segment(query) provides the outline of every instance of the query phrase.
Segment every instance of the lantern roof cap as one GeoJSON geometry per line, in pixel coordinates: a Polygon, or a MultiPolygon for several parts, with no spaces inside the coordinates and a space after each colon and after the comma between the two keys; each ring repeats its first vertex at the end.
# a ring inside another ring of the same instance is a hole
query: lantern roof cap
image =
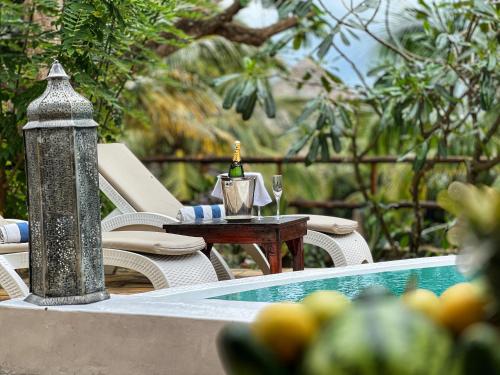
{"type": "Polygon", "coordinates": [[[63,67],[56,58],[53,63],[50,70],[48,75],[47,75],[46,79],[53,78],[60,78],[69,79],[69,77],[66,73],[63,67]]]}
{"type": "Polygon", "coordinates": [[[57,128],[80,127],[96,127],[97,123],[93,119],[93,110],[91,102],[76,92],[71,85],[69,81],[69,77],[58,60],[54,60],[52,65],[46,78],[47,82],[47,86],[42,95],[30,103],[27,110],[28,122],[22,129],[25,130],[40,128],[57,128]]]}

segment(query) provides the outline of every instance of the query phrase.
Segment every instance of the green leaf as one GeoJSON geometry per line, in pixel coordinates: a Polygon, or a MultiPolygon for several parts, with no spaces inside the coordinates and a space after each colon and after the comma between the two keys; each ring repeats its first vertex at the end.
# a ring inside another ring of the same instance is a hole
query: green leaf
{"type": "Polygon", "coordinates": [[[451,95],[449,91],[446,88],[439,84],[436,84],[434,87],[437,92],[447,100],[457,103],[459,100],[451,95]]]}
{"type": "Polygon", "coordinates": [[[320,113],[316,122],[316,129],[319,130],[327,123],[327,117],[322,113],[320,113]]]}
{"type": "Polygon", "coordinates": [[[227,91],[222,104],[223,109],[227,109],[226,110],[230,109],[233,105],[237,97],[240,93],[244,85],[244,82],[239,82],[230,87],[228,91],[227,91]]]}
{"type": "Polygon", "coordinates": [[[488,57],[488,63],[486,69],[491,72],[492,72],[495,70],[497,63],[497,61],[495,53],[490,53],[488,57]]]}
{"type": "Polygon", "coordinates": [[[321,76],[320,80],[323,87],[328,93],[330,93],[332,89],[332,87],[330,83],[327,78],[324,77],[326,76],[321,76]]]}
{"type": "Polygon", "coordinates": [[[330,155],[329,146],[327,141],[327,137],[323,134],[320,135],[321,156],[321,160],[326,161],[330,159],[330,155]]]}
{"type": "Polygon", "coordinates": [[[364,2],[367,7],[370,8],[377,8],[380,4],[381,0],[365,0],[364,2]]]}
{"type": "Polygon", "coordinates": [[[328,52],[331,47],[333,40],[333,35],[331,34],[327,35],[320,44],[318,48],[318,50],[317,54],[320,59],[322,59],[328,52]]]}
{"type": "Polygon", "coordinates": [[[319,137],[315,137],[312,143],[307,155],[306,156],[305,162],[306,166],[310,165],[316,160],[320,144],[319,137]]]}
{"type": "Polygon", "coordinates": [[[324,69],[324,72],[332,82],[338,83],[341,84],[343,83],[342,79],[336,75],[335,75],[328,70],[329,69],[324,69]]]}
{"type": "Polygon", "coordinates": [[[318,108],[320,104],[320,100],[316,99],[313,100],[307,103],[303,111],[300,116],[299,116],[295,122],[295,124],[299,125],[305,122],[318,108]]]}
{"type": "Polygon", "coordinates": [[[230,74],[214,79],[212,82],[213,85],[216,86],[216,87],[221,85],[232,80],[241,76],[240,74],[230,74]]]}
{"type": "Polygon", "coordinates": [[[345,44],[343,45],[349,46],[350,44],[350,42],[344,33],[341,30],[340,35],[340,37],[342,41],[345,44]]]}
{"type": "Polygon", "coordinates": [[[488,72],[483,70],[480,81],[480,104],[482,109],[486,110],[490,110],[493,106],[495,100],[496,94],[496,89],[494,81],[491,77],[491,74],[488,72]]]}
{"type": "Polygon", "coordinates": [[[425,141],[417,148],[417,152],[413,166],[413,170],[416,172],[420,171],[424,165],[426,161],[427,155],[429,151],[429,145],[427,141],[425,141]]]}
{"type": "Polygon", "coordinates": [[[332,141],[333,149],[336,151],[334,152],[340,153],[341,151],[341,144],[336,127],[333,124],[330,128],[330,137],[332,141]]]}
{"type": "Polygon", "coordinates": [[[295,9],[295,14],[300,17],[304,17],[310,12],[312,5],[312,0],[306,0],[308,1],[303,2],[305,1],[299,2],[299,3],[295,9]]]}
{"type": "Polygon", "coordinates": [[[425,19],[422,24],[424,30],[428,33],[430,33],[431,29],[431,27],[429,21],[426,19],[425,19]]]}
{"type": "Polygon", "coordinates": [[[272,92],[267,81],[266,81],[265,85],[261,79],[257,80],[257,87],[259,96],[263,99],[264,103],[264,107],[266,115],[270,118],[274,118],[276,114],[276,109],[275,102],[273,97],[272,92]]]}
{"type": "Polygon", "coordinates": [[[447,46],[449,42],[448,35],[447,33],[440,33],[436,39],[436,48],[440,49],[439,50],[443,49],[447,46]]]}
{"type": "Polygon", "coordinates": [[[287,154],[287,157],[293,156],[295,155],[302,149],[312,136],[312,133],[308,133],[301,138],[290,148],[287,154]]]}
{"type": "Polygon", "coordinates": [[[246,120],[250,119],[255,107],[257,99],[257,94],[255,91],[254,93],[248,96],[248,100],[246,101],[245,102],[245,108],[244,106],[242,113],[241,111],[242,117],[242,119],[246,121],[246,120]]]}
{"type": "Polygon", "coordinates": [[[352,123],[348,112],[342,107],[338,107],[339,113],[343,123],[347,128],[352,128],[352,123]]]}
{"type": "Polygon", "coordinates": [[[296,50],[300,49],[301,46],[304,40],[304,34],[302,33],[297,33],[294,38],[293,41],[293,49],[296,50]]]}

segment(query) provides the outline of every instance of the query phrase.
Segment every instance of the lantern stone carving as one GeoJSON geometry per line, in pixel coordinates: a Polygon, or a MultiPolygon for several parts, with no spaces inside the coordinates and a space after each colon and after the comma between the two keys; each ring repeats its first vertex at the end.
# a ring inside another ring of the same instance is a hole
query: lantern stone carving
{"type": "Polygon", "coordinates": [[[93,119],[92,103],[74,91],[61,64],[55,60],[47,77],[47,87],[43,94],[28,105],[28,123],[23,127],[25,147],[30,235],[30,294],[25,301],[40,305],[85,304],[107,299],[109,295],[105,289],[100,218],[100,207],[97,162],[97,124],[93,119]]]}

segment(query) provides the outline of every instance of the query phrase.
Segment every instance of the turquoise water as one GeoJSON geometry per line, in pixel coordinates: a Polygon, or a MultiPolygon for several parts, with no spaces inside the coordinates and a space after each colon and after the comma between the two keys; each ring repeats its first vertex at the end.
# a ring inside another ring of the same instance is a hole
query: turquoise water
{"type": "Polygon", "coordinates": [[[428,289],[439,295],[450,286],[460,282],[466,281],[466,278],[459,272],[455,266],[442,266],[438,267],[434,267],[374,273],[360,275],[346,276],[324,279],[300,282],[277,286],[273,286],[213,297],[215,299],[238,301],[259,302],[300,301],[309,294],[317,290],[336,290],[341,292],[350,298],[354,297],[361,291],[367,287],[376,285],[385,287],[396,295],[401,295],[404,291],[407,281],[410,276],[417,278],[417,283],[419,288],[428,289]]]}

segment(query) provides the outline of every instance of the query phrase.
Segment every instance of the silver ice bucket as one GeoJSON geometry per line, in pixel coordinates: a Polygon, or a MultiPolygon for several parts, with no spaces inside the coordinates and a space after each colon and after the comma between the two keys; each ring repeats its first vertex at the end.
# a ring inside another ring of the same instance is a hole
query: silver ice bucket
{"type": "Polygon", "coordinates": [[[250,218],[252,215],[252,209],[253,205],[256,180],[256,176],[252,176],[240,178],[232,178],[225,176],[221,176],[221,181],[224,205],[226,217],[233,218],[250,218]]]}

